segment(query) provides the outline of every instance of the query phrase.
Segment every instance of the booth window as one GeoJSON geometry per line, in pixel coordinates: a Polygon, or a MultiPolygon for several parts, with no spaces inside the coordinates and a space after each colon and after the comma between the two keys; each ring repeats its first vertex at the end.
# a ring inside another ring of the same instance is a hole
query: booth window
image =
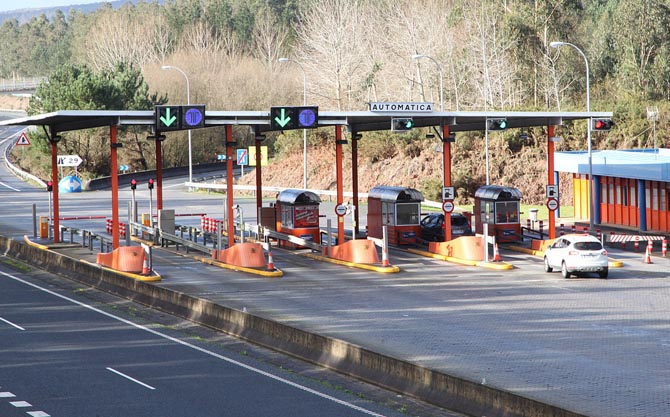
{"type": "Polygon", "coordinates": [[[419,225],[420,209],[420,203],[397,203],[397,221],[396,225],[419,225]]]}
{"type": "Polygon", "coordinates": [[[635,186],[631,186],[630,189],[630,207],[636,207],[637,205],[636,192],[636,188],[635,186]]]}
{"type": "Polygon", "coordinates": [[[282,205],[281,208],[281,222],[282,226],[287,228],[292,229],[294,228],[293,221],[293,213],[294,207],[290,206],[287,207],[282,205]]]}
{"type": "Polygon", "coordinates": [[[382,225],[394,225],[395,211],[395,202],[382,202],[382,225]]]}
{"type": "Polygon", "coordinates": [[[507,223],[519,223],[519,201],[505,201],[503,202],[496,202],[496,224],[507,223]]]}

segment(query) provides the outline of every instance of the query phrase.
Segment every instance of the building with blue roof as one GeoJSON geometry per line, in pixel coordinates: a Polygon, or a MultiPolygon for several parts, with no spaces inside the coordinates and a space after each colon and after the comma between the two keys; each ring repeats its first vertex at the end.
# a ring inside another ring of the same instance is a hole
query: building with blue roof
{"type": "MultiPolygon", "coordinates": [[[[670,230],[670,149],[641,149],[639,150],[614,150],[592,151],[592,171],[594,179],[594,224],[602,224],[629,227],[642,231],[656,231],[665,232],[670,230]]],[[[589,219],[589,211],[588,153],[584,151],[572,151],[568,152],[555,152],[554,168],[556,172],[572,173],[572,179],[575,215],[575,219],[589,219]]]]}

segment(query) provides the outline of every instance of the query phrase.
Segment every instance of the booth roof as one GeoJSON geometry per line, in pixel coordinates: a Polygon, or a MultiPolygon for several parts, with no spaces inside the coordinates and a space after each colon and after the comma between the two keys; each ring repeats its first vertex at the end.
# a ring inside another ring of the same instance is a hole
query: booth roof
{"type": "Polygon", "coordinates": [[[475,193],[475,198],[498,201],[496,200],[502,199],[503,201],[516,200],[520,200],[522,197],[521,191],[513,187],[500,186],[496,185],[486,185],[488,186],[483,186],[477,189],[475,193]]]}
{"type": "Polygon", "coordinates": [[[320,197],[316,194],[310,191],[299,189],[287,189],[280,192],[277,196],[277,201],[288,204],[317,204],[321,202],[320,197]]]}
{"type": "Polygon", "coordinates": [[[424,199],[420,191],[410,188],[391,186],[375,186],[368,192],[368,199],[373,198],[377,198],[383,201],[395,202],[398,201],[423,201],[424,199]]]}

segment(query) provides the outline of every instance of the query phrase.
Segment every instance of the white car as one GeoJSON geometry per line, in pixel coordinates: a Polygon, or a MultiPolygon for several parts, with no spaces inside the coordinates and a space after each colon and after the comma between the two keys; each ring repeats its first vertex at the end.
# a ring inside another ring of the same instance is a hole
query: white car
{"type": "Polygon", "coordinates": [[[607,278],[608,274],[608,255],[601,243],[596,237],[586,234],[568,234],[558,238],[551,246],[547,248],[544,254],[544,266],[545,272],[551,272],[555,269],[560,269],[564,278],[569,278],[572,274],[586,272],[597,272],[600,278],[607,278]]]}

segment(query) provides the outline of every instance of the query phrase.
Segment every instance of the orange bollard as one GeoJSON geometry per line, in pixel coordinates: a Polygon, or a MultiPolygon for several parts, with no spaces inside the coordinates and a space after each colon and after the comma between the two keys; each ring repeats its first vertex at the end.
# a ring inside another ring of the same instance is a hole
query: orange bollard
{"type": "Polygon", "coordinates": [[[663,239],[662,242],[662,256],[665,257],[666,257],[667,253],[667,239],[663,239]]]}

